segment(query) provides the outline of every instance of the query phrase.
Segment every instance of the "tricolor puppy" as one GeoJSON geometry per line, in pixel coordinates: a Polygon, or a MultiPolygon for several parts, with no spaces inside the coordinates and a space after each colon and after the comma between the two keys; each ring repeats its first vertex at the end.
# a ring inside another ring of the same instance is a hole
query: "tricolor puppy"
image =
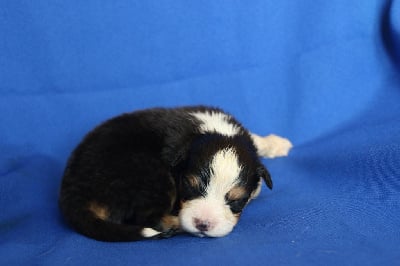
{"type": "Polygon", "coordinates": [[[270,158],[287,155],[292,145],[288,140],[274,135],[262,137],[250,133],[233,117],[219,109],[198,106],[170,109],[151,109],[124,114],[107,121],[96,128],[85,137],[72,154],[65,170],[60,191],[59,206],[67,222],[79,232],[94,239],[106,241],[131,241],[149,238],[162,238],[171,236],[179,232],[187,232],[198,236],[219,237],[229,234],[236,224],[244,207],[260,193],[262,179],[271,190],[272,181],[268,172],[260,161],[258,155],[270,158]]]}

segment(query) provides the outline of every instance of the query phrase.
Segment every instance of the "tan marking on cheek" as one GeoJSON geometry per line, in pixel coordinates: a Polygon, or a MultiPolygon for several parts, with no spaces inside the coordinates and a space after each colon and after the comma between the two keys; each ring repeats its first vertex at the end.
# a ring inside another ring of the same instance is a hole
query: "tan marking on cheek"
{"type": "Polygon", "coordinates": [[[93,201],[89,203],[89,210],[98,218],[102,220],[106,220],[109,218],[110,214],[108,209],[106,206],[102,206],[97,203],[98,202],[93,201]]]}
{"type": "Polygon", "coordinates": [[[181,200],[180,203],[180,209],[184,209],[189,207],[190,206],[190,202],[192,201],[185,201],[181,200]]]}
{"type": "Polygon", "coordinates": [[[228,193],[228,199],[231,200],[237,200],[245,197],[246,195],[246,190],[244,188],[239,186],[235,186],[235,187],[231,189],[228,193]]]}

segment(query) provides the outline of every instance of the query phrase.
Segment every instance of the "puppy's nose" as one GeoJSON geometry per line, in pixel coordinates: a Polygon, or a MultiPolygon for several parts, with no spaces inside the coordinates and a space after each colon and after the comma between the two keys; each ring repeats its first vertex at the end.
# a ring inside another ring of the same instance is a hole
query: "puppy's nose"
{"type": "Polygon", "coordinates": [[[204,220],[196,218],[194,218],[193,221],[196,228],[201,232],[205,232],[211,230],[212,226],[212,225],[208,220],[204,220]]]}

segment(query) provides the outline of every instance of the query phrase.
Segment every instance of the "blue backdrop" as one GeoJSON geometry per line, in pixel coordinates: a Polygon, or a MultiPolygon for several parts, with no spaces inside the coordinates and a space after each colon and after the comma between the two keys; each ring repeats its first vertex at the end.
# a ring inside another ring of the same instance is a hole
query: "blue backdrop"
{"type": "Polygon", "coordinates": [[[232,0],[208,1],[127,1],[1,0],[0,8],[0,265],[324,265],[400,265],[400,0],[369,0],[240,1],[232,0]],[[125,243],[102,243],[78,235],[65,226],[58,211],[57,198],[61,175],[68,155],[86,132],[101,121],[123,112],[154,106],[180,106],[189,104],[216,105],[229,111],[253,131],[262,134],[274,133],[289,137],[295,146],[289,157],[264,161],[273,176],[274,191],[264,189],[259,198],[246,209],[239,224],[230,235],[217,239],[199,238],[185,235],[165,240],[125,243]]]}

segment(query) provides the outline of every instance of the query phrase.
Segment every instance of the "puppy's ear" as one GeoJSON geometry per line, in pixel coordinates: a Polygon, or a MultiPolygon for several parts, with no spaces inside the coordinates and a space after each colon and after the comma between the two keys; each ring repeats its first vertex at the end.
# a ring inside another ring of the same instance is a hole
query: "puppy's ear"
{"type": "Polygon", "coordinates": [[[267,169],[262,165],[260,165],[257,170],[257,173],[259,177],[263,177],[262,178],[265,182],[269,189],[270,187],[271,191],[273,187],[273,183],[270,175],[267,169]]]}

